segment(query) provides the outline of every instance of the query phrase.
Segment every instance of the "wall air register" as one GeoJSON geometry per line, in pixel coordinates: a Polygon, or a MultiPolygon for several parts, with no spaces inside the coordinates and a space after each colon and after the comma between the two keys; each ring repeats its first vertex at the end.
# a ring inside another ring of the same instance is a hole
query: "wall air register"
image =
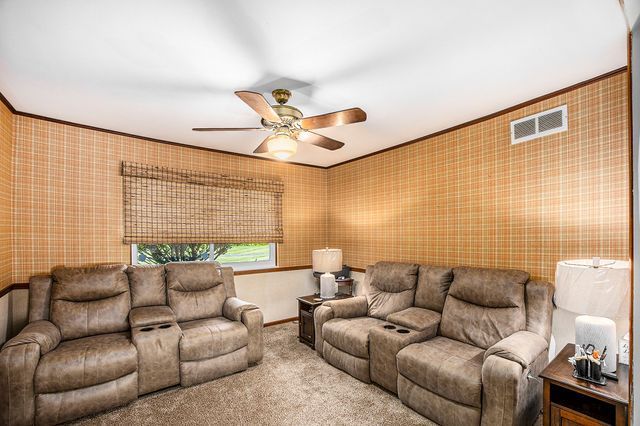
{"type": "Polygon", "coordinates": [[[517,120],[511,121],[511,143],[516,144],[567,130],[567,106],[563,105],[558,107],[525,117],[517,120]]]}

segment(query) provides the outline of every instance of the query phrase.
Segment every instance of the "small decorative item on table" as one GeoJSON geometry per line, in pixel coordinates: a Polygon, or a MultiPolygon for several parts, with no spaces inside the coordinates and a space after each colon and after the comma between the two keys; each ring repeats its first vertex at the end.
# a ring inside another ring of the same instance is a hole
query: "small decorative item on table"
{"type": "Polygon", "coordinates": [[[600,385],[606,385],[607,381],[602,372],[606,364],[605,360],[607,356],[607,346],[601,352],[599,349],[595,348],[593,344],[581,345],[575,344],[575,355],[569,358],[569,362],[574,366],[573,377],[591,382],[600,385]]]}

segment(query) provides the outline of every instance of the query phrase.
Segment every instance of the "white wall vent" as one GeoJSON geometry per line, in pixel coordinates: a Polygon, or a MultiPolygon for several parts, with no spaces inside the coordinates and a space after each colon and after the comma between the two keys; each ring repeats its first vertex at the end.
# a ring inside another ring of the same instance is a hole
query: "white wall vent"
{"type": "Polygon", "coordinates": [[[511,143],[516,144],[567,130],[567,105],[562,106],[516,120],[511,122],[511,143]]]}

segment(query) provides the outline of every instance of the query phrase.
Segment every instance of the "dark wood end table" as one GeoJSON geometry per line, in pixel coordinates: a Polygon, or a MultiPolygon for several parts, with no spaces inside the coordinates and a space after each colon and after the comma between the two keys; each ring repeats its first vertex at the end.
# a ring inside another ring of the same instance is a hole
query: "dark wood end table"
{"type": "Polygon", "coordinates": [[[315,336],[314,313],[316,308],[326,301],[345,299],[353,297],[351,294],[338,293],[334,298],[328,299],[320,299],[319,294],[309,295],[297,298],[299,310],[299,341],[309,346],[314,350],[315,336]]]}
{"type": "Polygon", "coordinates": [[[618,363],[616,373],[619,381],[608,379],[606,385],[602,386],[572,377],[573,367],[567,359],[575,354],[575,345],[568,343],[540,374],[544,382],[543,405],[543,420],[544,426],[557,425],[627,425],[629,397],[629,383],[628,366],[618,363]]]}

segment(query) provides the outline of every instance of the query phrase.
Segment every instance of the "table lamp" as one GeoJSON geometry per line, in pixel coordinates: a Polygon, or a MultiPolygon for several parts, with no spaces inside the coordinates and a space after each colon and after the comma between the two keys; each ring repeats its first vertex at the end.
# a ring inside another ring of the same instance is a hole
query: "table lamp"
{"type": "Polygon", "coordinates": [[[618,350],[616,324],[612,319],[619,318],[628,312],[630,279],[629,261],[602,260],[596,257],[591,260],[571,260],[558,262],[556,272],[555,302],[558,307],[574,313],[582,314],[575,319],[575,344],[592,344],[601,351],[607,346],[606,367],[602,369],[603,373],[610,373],[615,372],[617,367],[616,358],[618,350]]]}
{"type": "Polygon", "coordinates": [[[313,250],[312,255],[312,267],[314,272],[320,272],[324,273],[320,277],[320,297],[324,299],[329,298],[333,298],[337,292],[337,286],[334,275],[331,272],[341,271],[342,267],[342,249],[333,249],[325,248],[327,249],[313,250]]]}

